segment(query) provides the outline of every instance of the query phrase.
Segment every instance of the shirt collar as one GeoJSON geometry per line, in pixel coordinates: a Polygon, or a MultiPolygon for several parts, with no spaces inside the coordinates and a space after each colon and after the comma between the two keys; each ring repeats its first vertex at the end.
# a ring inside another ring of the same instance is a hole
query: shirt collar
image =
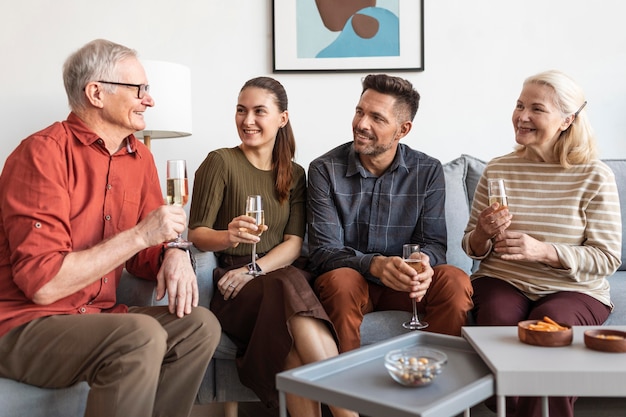
{"type": "MultiPolygon", "coordinates": [[[[358,174],[365,178],[374,176],[368,170],[364,168],[357,153],[355,152],[353,143],[351,144],[349,152],[348,168],[347,166],[346,176],[352,176],[358,174]]],[[[393,161],[389,168],[384,173],[393,172],[400,168],[402,168],[408,172],[409,171],[404,156],[406,150],[404,144],[399,144],[393,161]]]]}
{"type": "MultiPolygon", "coordinates": [[[[81,143],[87,146],[91,146],[101,138],[87,126],[75,113],[71,112],[67,118],[67,124],[74,135],[81,143]]],[[[145,147],[139,146],[139,140],[132,134],[125,138],[125,144],[118,153],[122,152],[125,154],[132,154],[136,153],[140,157],[145,148],[146,152],[147,150],[145,147]]]]}

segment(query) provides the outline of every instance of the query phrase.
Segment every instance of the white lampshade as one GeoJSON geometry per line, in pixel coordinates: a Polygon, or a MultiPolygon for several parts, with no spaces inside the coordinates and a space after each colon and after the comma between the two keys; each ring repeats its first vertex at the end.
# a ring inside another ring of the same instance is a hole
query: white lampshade
{"type": "Polygon", "coordinates": [[[145,143],[150,148],[150,139],[174,138],[192,135],[191,90],[191,82],[190,71],[188,67],[178,64],[161,61],[142,61],[150,87],[150,93],[156,104],[144,112],[144,117],[146,124],[145,129],[134,134],[139,138],[143,138],[145,143]]]}

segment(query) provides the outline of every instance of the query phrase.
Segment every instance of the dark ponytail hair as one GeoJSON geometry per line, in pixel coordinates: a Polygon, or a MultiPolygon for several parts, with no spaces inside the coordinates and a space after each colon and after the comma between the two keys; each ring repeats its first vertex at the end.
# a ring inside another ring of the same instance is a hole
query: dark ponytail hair
{"type": "MultiPolygon", "coordinates": [[[[276,194],[278,199],[281,204],[288,200],[293,179],[292,162],[295,155],[295,139],[289,119],[284,127],[278,129],[272,155],[272,168],[274,176],[276,194]]],[[[288,110],[288,100],[286,92],[283,86],[275,79],[268,77],[258,77],[247,81],[241,89],[240,92],[249,87],[254,87],[263,89],[271,93],[274,97],[275,102],[281,112],[288,110]]]]}

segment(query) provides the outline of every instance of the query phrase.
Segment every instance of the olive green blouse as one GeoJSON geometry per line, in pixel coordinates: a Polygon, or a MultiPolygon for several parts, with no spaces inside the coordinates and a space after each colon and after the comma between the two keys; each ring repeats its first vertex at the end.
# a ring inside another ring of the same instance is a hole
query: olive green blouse
{"type": "MultiPolygon", "coordinates": [[[[260,170],[253,166],[247,159],[239,147],[223,148],[210,152],[195,174],[189,222],[189,228],[194,229],[203,226],[218,230],[226,230],[233,217],[245,214],[245,204],[247,195],[262,195],[265,220],[268,230],[262,234],[261,239],[257,246],[257,253],[267,252],[282,242],[285,234],[304,237],[306,225],[306,181],[304,168],[292,161],[293,180],[288,201],[282,204],[278,201],[274,186],[273,172],[260,170]]],[[[252,248],[250,244],[242,244],[234,248],[225,249],[222,253],[237,256],[250,255],[252,248]]]]}

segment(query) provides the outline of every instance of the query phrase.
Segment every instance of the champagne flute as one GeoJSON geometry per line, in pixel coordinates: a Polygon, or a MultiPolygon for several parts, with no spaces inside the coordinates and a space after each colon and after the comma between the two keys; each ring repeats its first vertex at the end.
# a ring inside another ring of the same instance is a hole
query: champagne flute
{"type": "Polygon", "coordinates": [[[505,188],[504,179],[497,178],[495,179],[488,179],[488,197],[490,206],[494,203],[499,203],[498,211],[508,207],[508,202],[505,188]]]}
{"type": "MultiPolygon", "coordinates": [[[[404,244],[403,247],[403,255],[402,255],[404,262],[419,273],[423,272],[423,265],[421,262],[421,257],[420,246],[417,244],[404,244]]],[[[420,321],[417,309],[417,303],[415,298],[411,298],[413,314],[411,319],[403,323],[403,327],[412,330],[419,330],[427,327],[428,323],[420,321]]]]}
{"type": "MultiPolygon", "coordinates": [[[[246,229],[243,231],[257,236],[261,236],[263,230],[264,220],[264,212],[262,202],[262,197],[259,195],[251,195],[247,197],[245,211],[246,215],[255,219],[255,223],[259,228],[256,230],[246,229]]],[[[257,270],[256,260],[257,256],[256,251],[256,241],[252,247],[252,267],[248,273],[249,275],[258,276],[263,274],[257,270]]]]}
{"type": "MultiPolygon", "coordinates": [[[[184,206],[188,201],[189,196],[188,189],[188,180],[185,160],[167,160],[167,178],[166,182],[167,196],[167,204],[170,205],[184,206]]],[[[182,235],[180,233],[174,241],[168,242],[167,246],[170,247],[185,248],[189,247],[191,243],[182,239],[182,235]]]]}

